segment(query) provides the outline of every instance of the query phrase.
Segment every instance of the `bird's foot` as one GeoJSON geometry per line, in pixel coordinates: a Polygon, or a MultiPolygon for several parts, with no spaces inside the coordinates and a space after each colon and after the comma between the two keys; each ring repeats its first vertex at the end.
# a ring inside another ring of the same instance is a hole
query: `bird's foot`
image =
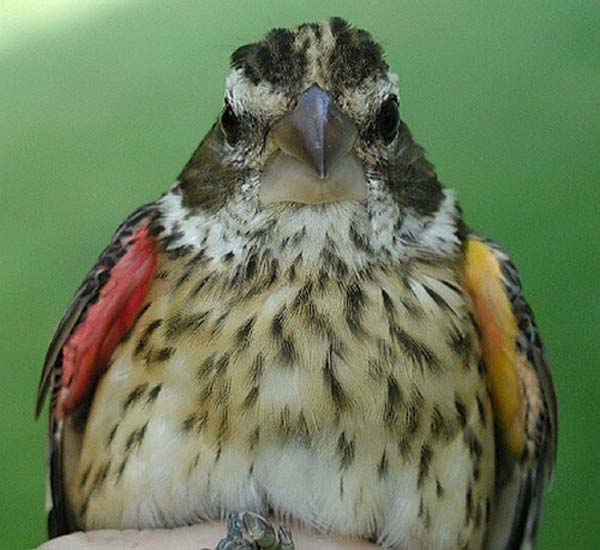
{"type": "Polygon", "coordinates": [[[290,530],[284,526],[280,526],[276,532],[271,523],[266,519],[260,515],[248,512],[233,512],[228,515],[227,524],[227,536],[218,543],[216,550],[293,550],[295,549],[290,530]]]}

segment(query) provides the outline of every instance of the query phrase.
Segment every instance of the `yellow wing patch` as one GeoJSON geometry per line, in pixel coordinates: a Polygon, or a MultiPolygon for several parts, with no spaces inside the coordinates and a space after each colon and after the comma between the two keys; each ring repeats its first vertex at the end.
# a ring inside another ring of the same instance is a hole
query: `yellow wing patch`
{"type": "Polygon", "coordinates": [[[472,309],[481,331],[481,344],[496,418],[500,426],[507,449],[515,459],[519,459],[525,450],[526,440],[525,412],[526,408],[525,398],[521,381],[521,373],[528,370],[524,364],[526,360],[525,356],[516,350],[515,343],[519,333],[518,325],[505,289],[499,264],[490,247],[484,242],[470,238],[467,242],[465,270],[465,284],[471,299],[472,309]]]}

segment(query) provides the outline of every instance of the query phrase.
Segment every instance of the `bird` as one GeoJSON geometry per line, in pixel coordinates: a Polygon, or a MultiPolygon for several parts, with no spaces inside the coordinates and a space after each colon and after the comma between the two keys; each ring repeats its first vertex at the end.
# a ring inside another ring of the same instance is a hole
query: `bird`
{"type": "Polygon", "coordinates": [[[553,478],[557,444],[557,398],[548,361],[516,268],[506,250],[466,225],[455,191],[443,185],[400,114],[398,76],[390,70],[382,48],[369,33],[338,17],[270,31],[262,39],[234,51],[220,114],[170,188],[156,200],[140,207],[122,223],[74,296],[58,326],[47,352],[38,392],[37,416],[49,394],[48,471],[49,537],[80,530],[166,528],[228,518],[228,534],[218,548],[294,548],[289,529],[274,530],[274,520],[344,537],[364,538],[385,548],[531,548],[535,543],[545,493],[553,478]]]}

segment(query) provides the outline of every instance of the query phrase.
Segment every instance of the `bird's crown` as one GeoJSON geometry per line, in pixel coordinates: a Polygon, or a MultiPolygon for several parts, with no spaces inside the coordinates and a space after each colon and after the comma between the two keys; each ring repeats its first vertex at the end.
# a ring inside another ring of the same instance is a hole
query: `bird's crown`
{"type": "Polygon", "coordinates": [[[367,79],[376,79],[384,77],[388,70],[381,48],[366,31],[354,28],[341,18],[334,18],[320,23],[304,24],[292,29],[272,29],[262,41],[239,47],[231,56],[232,68],[243,70],[245,76],[255,84],[266,82],[281,88],[300,91],[307,81],[326,82],[333,89],[358,86],[367,79]]]}

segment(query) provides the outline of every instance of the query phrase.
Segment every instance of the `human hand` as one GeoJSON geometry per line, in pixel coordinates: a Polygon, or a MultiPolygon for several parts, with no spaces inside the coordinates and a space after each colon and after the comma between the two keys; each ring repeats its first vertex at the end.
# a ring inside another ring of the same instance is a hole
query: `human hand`
{"type": "MultiPolygon", "coordinates": [[[[215,548],[219,541],[225,536],[227,529],[225,523],[205,523],[186,527],[170,529],[142,530],[102,530],[83,532],[78,532],[51,540],[41,545],[37,550],[131,550],[135,549],[154,550],[200,550],[204,548],[215,548]]],[[[377,546],[366,541],[345,539],[328,535],[321,535],[296,527],[292,530],[296,550],[308,550],[312,549],[327,550],[374,550],[377,546]]]]}

